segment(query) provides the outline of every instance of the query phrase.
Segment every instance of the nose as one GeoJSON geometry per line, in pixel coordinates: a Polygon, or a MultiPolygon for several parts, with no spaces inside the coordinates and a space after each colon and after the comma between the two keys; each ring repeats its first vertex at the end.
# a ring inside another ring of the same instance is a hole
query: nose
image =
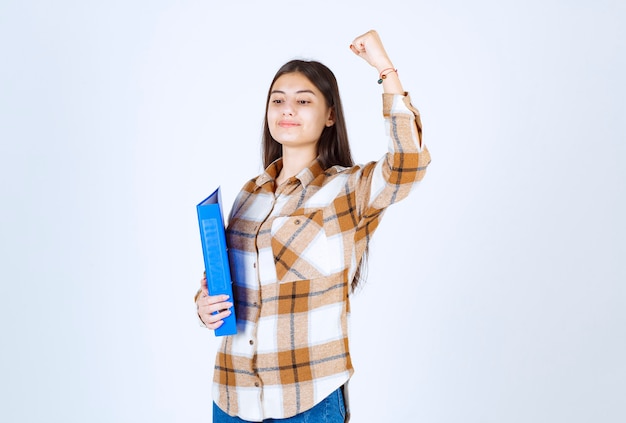
{"type": "Polygon", "coordinates": [[[289,101],[285,101],[283,104],[282,113],[283,116],[293,116],[293,109],[292,105],[289,101]]]}

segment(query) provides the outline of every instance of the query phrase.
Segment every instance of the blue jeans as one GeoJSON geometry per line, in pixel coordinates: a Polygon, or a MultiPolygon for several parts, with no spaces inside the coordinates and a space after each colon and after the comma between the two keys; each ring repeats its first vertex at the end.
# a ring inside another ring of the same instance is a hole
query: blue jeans
{"type": "MultiPolygon", "coordinates": [[[[343,423],[344,421],[346,412],[342,388],[339,388],[311,409],[308,410],[289,418],[283,419],[268,419],[262,421],[268,423],[274,422],[279,423],[343,423]]],[[[213,423],[253,423],[246,420],[230,416],[223,411],[213,402],[213,423]]]]}

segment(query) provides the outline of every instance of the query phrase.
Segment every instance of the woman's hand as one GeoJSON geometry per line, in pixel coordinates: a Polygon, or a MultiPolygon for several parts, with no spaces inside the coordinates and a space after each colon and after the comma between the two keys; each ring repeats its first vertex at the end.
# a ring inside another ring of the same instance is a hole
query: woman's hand
{"type": "Polygon", "coordinates": [[[229,299],[228,295],[222,295],[210,296],[208,292],[206,276],[201,280],[201,291],[196,300],[197,309],[198,315],[207,328],[214,330],[220,327],[223,323],[223,319],[231,314],[230,308],[233,306],[233,303],[226,301],[229,299]],[[217,311],[221,311],[218,314],[212,314],[217,311]]]}
{"type": "Polygon", "coordinates": [[[389,68],[393,69],[393,65],[384,48],[381,40],[378,34],[375,30],[371,30],[366,33],[355,38],[349,48],[358,56],[362,58],[372,66],[376,68],[378,72],[382,71],[389,68]]]}
{"type": "Polygon", "coordinates": [[[381,39],[376,31],[371,30],[366,33],[354,39],[353,43],[350,45],[350,49],[357,55],[362,58],[368,63],[376,69],[379,75],[379,85],[381,82],[385,93],[405,95],[405,92],[399,79],[397,71],[394,67],[383,46],[381,39]]]}

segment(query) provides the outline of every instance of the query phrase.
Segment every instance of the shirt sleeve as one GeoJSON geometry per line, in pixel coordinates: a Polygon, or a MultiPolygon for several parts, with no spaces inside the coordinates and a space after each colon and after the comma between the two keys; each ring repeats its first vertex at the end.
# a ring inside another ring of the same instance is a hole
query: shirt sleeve
{"type": "Polygon", "coordinates": [[[422,126],[419,112],[411,103],[409,93],[403,95],[383,94],[383,113],[388,141],[388,151],[379,161],[366,164],[363,168],[359,189],[362,195],[358,195],[363,201],[361,205],[361,216],[365,217],[380,213],[388,206],[406,197],[410,192],[423,178],[430,160],[430,155],[422,140],[422,126]]]}

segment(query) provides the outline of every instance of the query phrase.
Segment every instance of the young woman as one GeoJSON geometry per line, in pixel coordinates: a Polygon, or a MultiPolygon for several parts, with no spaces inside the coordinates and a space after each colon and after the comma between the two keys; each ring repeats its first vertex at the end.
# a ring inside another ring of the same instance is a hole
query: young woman
{"type": "Polygon", "coordinates": [[[210,296],[203,278],[196,299],[200,320],[210,329],[218,328],[235,303],[238,333],[224,338],[217,354],[214,377],[214,422],[250,422],[273,421],[296,422],[343,422],[347,416],[342,389],[353,373],[348,340],[349,295],[359,280],[359,272],[369,241],[386,207],[405,197],[424,175],[430,156],[422,142],[419,112],[412,106],[376,31],[370,31],[354,39],[351,50],[376,69],[383,91],[383,112],[388,130],[388,152],[381,160],[361,165],[353,165],[336,79],[331,71],[321,63],[295,60],[287,63],[278,71],[269,89],[263,138],[264,172],[244,185],[231,210],[227,232],[235,301],[223,296],[210,296]]]}

